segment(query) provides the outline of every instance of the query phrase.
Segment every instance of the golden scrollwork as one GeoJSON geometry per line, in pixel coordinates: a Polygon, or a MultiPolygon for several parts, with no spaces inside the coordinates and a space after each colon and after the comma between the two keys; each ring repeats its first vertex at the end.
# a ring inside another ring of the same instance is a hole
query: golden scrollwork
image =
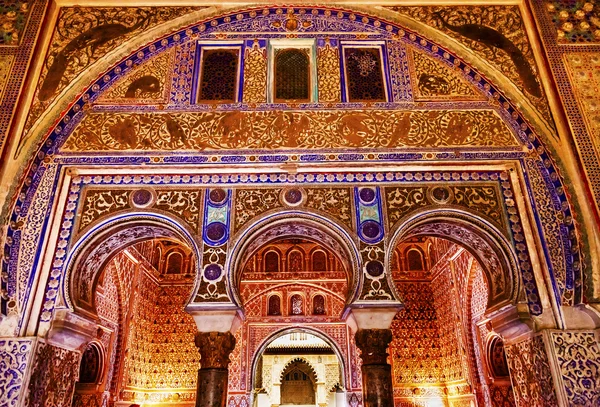
{"type": "Polygon", "coordinates": [[[387,147],[408,147],[479,146],[512,147],[520,144],[499,116],[493,110],[443,110],[379,111],[365,110],[361,111],[247,111],[156,113],[125,113],[109,112],[93,113],[86,116],[66,141],[62,150],[72,152],[78,151],[187,150],[267,149],[301,148],[308,149],[362,147],[378,148],[387,147]]]}
{"type": "Polygon", "coordinates": [[[155,103],[162,102],[166,104],[169,81],[170,83],[174,53],[172,49],[171,51],[162,53],[139,66],[132,72],[112,85],[100,99],[98,103],[130,102],[139,103],[155,103]]]}
{"type": "Polygon", "coordinates": [[[267,60],[266,49],[261,47],[257,39],[255,40],[251,49],[246,49],[244,59],[243,97],[243,101],[246,103],[266,103],[267,74],[267,60]]]}
{"type": "Polygon", "coordinates": [[[328,39],[324,46],[319,48],[317,52],[318,87],[320,102],[331,103],[341,102],[341,90],[340,67],[340,59],[338,49],[331,46],[331,45],[328,39]]]}
{"type": "Polygon", "coordinates": [[[437,61],[427,56],[420,52],[413,50],[410,54],[412,57],[412,70],[415,83],[414,91],[418,99],[432,100],[437,99],[482,99],[482,96],[453,69],[448,66],[443,65],[442,61],[437,61]]]}

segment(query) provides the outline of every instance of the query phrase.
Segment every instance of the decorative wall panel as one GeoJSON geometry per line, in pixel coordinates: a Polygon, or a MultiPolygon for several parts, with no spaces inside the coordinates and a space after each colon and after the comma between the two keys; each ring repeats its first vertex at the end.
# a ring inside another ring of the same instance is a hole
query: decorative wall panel
{"type": "Polygon", "coordinates": [[[75,383],[78,378],[79,369],[80,353],[76,351],[71,351],[64,349],[42,342],[38,342],[35,353],[30,381],[27,393],[27,397],[25,405],[29,407],[61,407],[71,405],[75,383]]]}
{"type": "Polygon", "coordinates": [[[567,401],[571,406],[592,406],[600,404],[600,345],[597,334],[592,331],[552,331],[550,335],[557,360],[567,401]]]}
{"type": "Polygon", "coordinates": [[[456,110],[426,111],[317,111],[291,112],[277,111],[257,112],[247,111],[187,113],[92,113],[86,116],[64,145],[63,151],[86,151],[90,152],[159,150],[166,151],[297,148],[313,149],[324,148],[367,147],[375,148],[392,147],[481,146],[513,147],[520,144],[511,131],[494,111],[486,110],[460,111],[456,110]]]}
{"type": "Polygon", "coordinates": [[[10,339],[0,339],[0,366],[3,366],[0,370],[0,398],[6,407],[16,407],[24,393],[23,388],[25,384],[25,376],[27,367],[31,362],[35,341],[30,338],[20,338],[10,339]]]}

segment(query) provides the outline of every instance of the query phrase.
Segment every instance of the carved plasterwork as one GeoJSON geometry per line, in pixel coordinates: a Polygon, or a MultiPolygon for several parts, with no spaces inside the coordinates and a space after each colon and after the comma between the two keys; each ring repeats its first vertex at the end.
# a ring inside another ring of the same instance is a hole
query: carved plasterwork
{"type": "Polygon", "coordinates": [[[45,64],[41,73],[33,104],[27,122],[26,128],[30,127],[55,98],[74,78],[104,55],[125,41],[152,27],[197,10],[202,7],[167,7],[153,8],[149,7],[129,8],[123,7],[115,8],[66,7],[61,9],[57,24],[49,48],[45,64]]]}
{"type": "Polygon", "coordinates": [[[592,331],[552,331],[551,337],[562,379],[562,383],[569,405],[578,406],[592,406],[600,404],[600,346],[596,334],[592,331]]]}
{"type": "Polygon", "coordinates": [[[11,339],[0,339],[0,366],[2,366],[0,373],[0,399],[2,399],[5,406],[10,407],[17,407],[19,400],[19,396],[23,394],[23,389],[26,379],[26,369],[30,362],[34,343],[31,338],[11,339]]]}
{"type": "Polygon", "coordinates": [[[449,66],[442,60],[437,60],[423,53],[419,52],[415,49],[411,49],[410,55],[412,64],[411,69],[413,76],[414,90],[416,98],[422,100],[447,100],[455,98],[461,100],[479,100],[484,99],[477,90],[462,77],[462,73],[456,71],[456,68],[449,66]]]}
{"type": "Polygon", "coordinates": [[[432,6],[413,7],[407,6],[396,6],[388,8],[403,14],[437,29],[459,41],[491,63],[513,82],[533,101],[549,123],[552,123],[549,108],[541,86],[531,45],[528,40],[523,21],[518,6],[462,6],[458,7],[432,6]]]}
{"type": "Polygon", "coordinates": [[[300,112],[270,111],[243,111],[187,113],[94,113],[87,115],[65,143],[63,151],[108,151],[179,150],[236,149],[317,148],[380,147],[492,146],[510,147],[520,145],[511,131],[497,114],[491,110],[391,111],[367,111],[304,111],[300,112]]]}
{"type": "Polygon", "coordinates": [[[538,335],[515,344],[505,347],[507,360],[511,375],[511,379],[514,391],[516,406],[522,407],[535,405],[545,407],[558,406],[556,395],[554,390],[551,370],[545,348],[543,339],[541,335],[538,335]]]}
{"type": "Polygon", "coordinates": [[[341,87],[339,49],[332,45],[329,39],[326,39],[324,45],[317,50],[317,63],[318,81],[319,101],[331,103],[341,102],[341,87]]]}
{"type": "Polygon", "coordinates": [[[133,70],[126,77],[121,78],[98,99],[98,103],[123,103],[150,104],[167,103],[170,92],[171,78],[173,72],[174,56],[174,50],[170,50],[152,58],[133,70]]]}
{"type": "Polygon", "coordinates": [[[244,57],[245,68],[245,72],[243,84],[244,92],[244,103],[262,103],[266,102],[267,76],[267,55],[266,48],[261,46],[261,45],[257,39],[252,43],[251,47],[246,49],[244,57]]]}

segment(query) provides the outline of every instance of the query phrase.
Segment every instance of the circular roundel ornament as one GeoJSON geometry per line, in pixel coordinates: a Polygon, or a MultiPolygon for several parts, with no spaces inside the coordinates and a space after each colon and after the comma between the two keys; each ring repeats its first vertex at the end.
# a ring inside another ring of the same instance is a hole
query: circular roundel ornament
{"type": "Polygon", "coordinates": [[[429,194],[433,202],[440,204],[445,204],[452,200],[453,196],[452,192],[449,187],[443,186],[435,186],[429,190],[429,194]]]}
{"type": "Polygon", "coordinates": [[[214,281],[220,278],[222,274],[222,269],[220,265],[216,264],[211,264],[207,266],[206,266],[204,270],[204,276],[207,280],[212,281],[214,281]]]}
{"type": "Polygon", "coordinates": [[[296,206],[301,204],[304,199],[304,195],[302,190],[298,188],[289,188],[291,189],[286,189],[283,193],[282,197],[284,203],[290,206],[296,206]]]}
{"type": "Polygon", "coordinates": [[[384,272],[384,268],[383,264],[379,261],[368,261],[365,266],[367,274],[372,277],[377,277],[381,276],[384,272]]]}
{"type": "Polygon", "coordinates": [[[373,203],[376,197],[376,193],[374,189],[369,187],[364,187],[366,188],[361,188],[359,191],[359,197],[362,203],[369,204],[373,203]]]}
{"type": "Polygon", "coordinates": [[[215,188],[217,189],[211,189],[209,193],[209,200],[212,204],[219,205],[225,202],[225,201],[227,197],[227,193],[224,189],[220,188],[215,188]]]}
{"type": "Polygon", "coordinates": [[[213,242],[217,242],[224,238],[226,233],[226,225],[220,222],[213,222],[208,225],[206,229],[206,235],[209,240],[213,242]]]}
{"type": "Polygon", "coordinates": [[[147,189],[140,189],[133,192],[131,196],[131,203],[136,207],[141,208],[150,206],[154,200],[154,195],[152,191],[147,189]]]}
{"type": "Polygon", "coordinates": [[[382,228],[377,222],[370,220],[364,222],[361,226],[361,231],[364,237],[365,237],[370,240],[374,240],[378,238],[381,234],[382,232],[382,228]]]}

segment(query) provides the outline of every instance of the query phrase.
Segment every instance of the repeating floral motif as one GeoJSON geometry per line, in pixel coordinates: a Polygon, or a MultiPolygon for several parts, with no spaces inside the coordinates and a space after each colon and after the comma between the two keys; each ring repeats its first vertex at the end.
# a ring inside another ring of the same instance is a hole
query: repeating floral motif
{"type": "Polygon", "coordinates": [[[23,338],[21,339],[0,339],[0,365],[3,369],[0,369],[0,397],[6,407],[17,407],[24,383],[26,369],[30,361],[34,342],[30,339],[23,338]]]}
{"type": "Polygon", "coordinates": [[[390,80],[392,88],[392,97],[395,102],[407,101],[411,101],[413,97],[412,85],[409,70],[409,66],[406,46],[399,41],[390,41],[387,46],[389,58],[390,80]]]}
{"type": "Polygon", "coordinates": [[[341,102],[341,89],[340,66],[340,58],[338,48],[334,47],[330,40],[326,38],[324,46],[318,48],[317,53],[318,90],[320,102],[332,103],[341,102]]]}
{"type": "Polygon", "coordinates": [[[87,190],[83,199],[83,206],[81,210],[79,225],[79,230],[83,229],[97,220],[105,216],[120,210],[125,209],[130,207],[129,198],[131,191],[97,190],[87,190]]]}
{"type": "Polygon", "coordinates": [[[0,8],[0,45],[17,45],[20,41],[23,35],[23,30],[25,27],[29,16],[31,1],[23,1],[9,0],[4,2],[0,8]]]}
{"type": "Polygon", "coordinates": [[[75,383],[78,379],[80,355],[79,351],[72,351],[41,342],[39,342],[36,348],[31,377],[29,384],[26,405],[30,407],[60,407],[70,405],[73,395],[75,383]]]}
{"type": "Polygon", "coordinates": [[[234,206],[235,210],[234,219],[234,231],[237,231],[250,220],[263,213],[281,206],[280,198],[281,189],[238,189],[235,193],[234,206]]]}
{"type": "Polygon", "coordinates": [[[569,405],[576,406],[595,406],[600,404],[600,345],[594,332],[581,332],[574,331],[566,332],[552,331],[551,336],[562,378],[562,383],[564,387],[569,405]]]}
{"type": "Polygon", "coordinates": [[[548,407],[557,406],[558,404],[553,385],[552,375],[542,336],[539,335],[508,346],[505,349],[513,386],[516,406],[518,407],[533,406],[548,407]]]}
{"type": "Polygon", "coordinates": [[[552,0],[544,2],[555,26],[559,44],[583,44],[600,43],[600,9],[594,1],[588,0],[577,0],[573,1],[565,0],[552,0]]]}
{"type": "Polygon", "coordinates": [[[561,295],[561,302],[565,305],[573,305],[575,301],[575,287],[569,283],[573,281],[573,277],[567,278],[567,274],[565,262],[565,251],[564,243],[561,237],[560,229],[560,225],[555,222],[556,219],[565,218],[560,207],[552,199],[548,190],[546,190],[542,173],[545,169],[538,160],[526,159],[525,162],[527,166],[530,181],[534,189],[538,192],[536,201],[536,205],[541,226],[544,231],[544,237],[549,248],[548,252],[551,259],[552,270],[555,278],[554,280],[561,295]]]}
{"type": "Polygon", "coordinates": [[[255,40],[250,47],[245,50],[244,63],[243,96],[244,103],[262,103],[266,102],[267,77],[267,57],[266,48],[262,47],[258,40],[255,40]]]}
{"type": "MultiPolygon", "coordinates": [[[[46,220],[51,204],[53,186],[57,171],[57,166],[49,166],[42,176],[40,182],[39,187],[27,216],[20,239],[20,253],[17,266],[17,274],[16,288],[17,302],[18,306],[12,307],[8,314],[13,315],[23,309],[26,297],[29,287],[30,272],[33,268],[36,260],[35,255],[36,248],[40,241],[42,234],[42,226],[46,220]]],[[[9,294],[14,295],[12,289],[9,289],[9,294]]]]}
{"type": "Polygon", "coordinates": [[[251,149],[304,148],[310,149],[354,147],[424,147],[449,146],[500,146],[507,147],[520,145],[511,131],[497,114],[491,110],[377,111],[255,111],[206,112],[192,113],[95,113],[87,115],[76,128],[63,147],[63,151],[112,151],[161,150],[251,149]]]}

